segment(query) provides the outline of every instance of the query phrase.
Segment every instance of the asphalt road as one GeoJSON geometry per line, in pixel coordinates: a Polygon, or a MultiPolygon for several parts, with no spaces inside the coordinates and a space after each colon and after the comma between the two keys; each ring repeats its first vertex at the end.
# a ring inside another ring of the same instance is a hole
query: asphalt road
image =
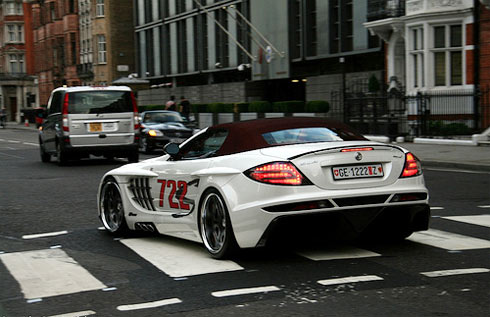
{"type": "Polygon", "coordinates": [[[153,316],[157,315],[208,316],[224,315],[255,316],[323,316],[327,315],[400,316],[426,315],[441,316],[488,316],[490,309],[490,193],[490,173],[434,169],[423,170],[431,196],[432,215],[431,231],[414,235],[404,242],[394,244],[357,241],[340,241],[318,245],[276,246],[272,248],[242,252],[230,261],[211,261],[199,244],[153,235],[135,235],[125,239],[115,239],[102,230],[96,214],[96,196],[99,179],[107,171],[126,162],[98,159],[86,160],[64,167],[40,162],[36,133],[32,131],[0,129],[0,297],[0,316],[78,316],[87,315],[110,316],[153,316]],[[57,281],[52,289],[45,286],[57,281]]]}

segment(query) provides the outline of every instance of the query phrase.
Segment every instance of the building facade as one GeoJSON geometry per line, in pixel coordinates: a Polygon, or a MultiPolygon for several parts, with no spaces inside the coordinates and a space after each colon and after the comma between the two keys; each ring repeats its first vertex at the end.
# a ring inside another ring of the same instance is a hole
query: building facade
{"type": "Polygon", "coordinates": [[[20,121],[22,109],[31,107],[36,104],[37,93],[36,80],[34,76],[33,44],[31,24],[31,13],[30,4],[19,0],[4,0],[0,2],[0,108],[5,108],[8,116],[8,120],[20,121]]]}
{"type": "Polygon", "coordinates": [[[46,105],[49,97],[52,90],[63,85],[74,86],[79,85],[81,82],[77,72],[77,65],[79,62],[79,35],[78,4],[78,0],[38,0],[31,1],[32,5],[33,26],[35,61],[35,73],[38,79],[39,95],[39,101],[40,105],[46,105]]]}
{"type": "Polygon", "coordinates": [[[378,36],[384,41],[386,48],[387,81],[390,87],[401,88],[410,99],[407,105],[408,117],[415,124],[422,119],[431,121],[433,126],[437,124],[466,126],[470,129],[479,130],[490,125],[488,106],[480,96],[484,89],[486,96],[490,81],[490,77],[487,72],[490,43],[488,39],[490,23],[488,9],[477,0],[369,0],[369,21],[364,24],[372,33],[378,36]]]}
{"type": "Polygon", "coordinates": [[[161,104],[171,95],[184,95],[194,103],[225,102],[247,102],[255,100],[279,101],[284,100],[339,100],[339,93],[367,85],[369,77],[374,74],[380,80],[384,76],[383,49],[378,38],[369,34],[363,25],[367,16],[367,1],[355,1],[325,0],[170,0],[134,0],[138,75],[151,81],[153,89],[139,94],[140,104],[161,104]]]}

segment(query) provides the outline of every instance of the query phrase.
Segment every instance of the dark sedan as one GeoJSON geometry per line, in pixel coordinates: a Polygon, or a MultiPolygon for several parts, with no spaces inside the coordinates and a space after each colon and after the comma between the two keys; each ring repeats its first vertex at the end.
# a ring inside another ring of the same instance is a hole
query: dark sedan
{"type": "Polygon", "coordinates": [[[141,114],[141,127],[140,150],[145,153],[150,153],[156,148],[161,148],[166,144],[170,142],[175,143],[181,143],[188,138],[193,135],[194,129],[187,124],[178,112],[161,110],[156,110],[154,111],[146,111],[141,114]]]}

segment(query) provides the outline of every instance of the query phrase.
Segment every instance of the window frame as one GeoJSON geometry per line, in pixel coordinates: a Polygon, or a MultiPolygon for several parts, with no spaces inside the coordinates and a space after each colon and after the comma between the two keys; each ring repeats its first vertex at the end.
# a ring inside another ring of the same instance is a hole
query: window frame
{"type": "Polygon", "coordinates": [[[96,0],[96,8],[95,13],[96,11],[96,17],[105,17],[105,4],[104,0],[96,0]]]}
{"type": "Polygon", "coordinates": [[[464,41],[464,32],[465,24],[461,21],[457,21],[453,22],[449,22],[444,24],[434,24],[430,26],[431,40],[430,54],[433,68],[433,74],[432,78],[434,87],[448,87],[463,86],[465,82],[464,73],[465,66],[464,41]],[[444,44],[440,47],[436,47],[436,29],[442,27],[444,28],[444,44]],[[452,31],[453,27],[459,27],[460,29],[460,35],[459,46],[452,46],[452,31]],[[454,69],[454,60],[451,60],[455,53],[460,53],[459,62],[459,70],[454,69]],[[437,59],[443,57],[443,74],[440,74],[441,70],[437,68],[437,59]],[[438,76],[444,77],[442,82],[438,80],[438,76]],[[455,80],[453,76],[456,71],[458,78],[455,80]]]}
{"type": "Polygon", "coordinates": [[[98,34],[97,37],[97,63],[100,64],[107,64],[107,43],[105,34],[98,34]]]}

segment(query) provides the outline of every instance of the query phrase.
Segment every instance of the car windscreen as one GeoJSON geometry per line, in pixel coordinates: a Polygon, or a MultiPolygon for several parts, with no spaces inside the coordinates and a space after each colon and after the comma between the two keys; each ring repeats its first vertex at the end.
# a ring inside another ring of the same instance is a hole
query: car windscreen
{"type": "Polygon", "coordinates": [[[178,122],[182,123],[183,121],[182,117],[177,113],[171,113],[167,112],[163,113],[157,112],[153,112],[149,113],[145,113],[143,118],[143,122],[146,123],[161,123],[174,122],[178,122]]]}
{"type": "Polygon", "coordinates": [[[99,91],[70,92],[68,100],[69,104],[68,111],[69,114],[89,114],[112,113],[133,112],[133,106],[130,92],[126,91],[104,91],[99,91]]]}
{"type": "Polygon", "coordinates": [[[319,127],[307,127],[303,128],[287,129],[275,131],[262,134],[262,136],[268,144],[272,145],[293,144],[320,142],[324,142],[343,141],[357,139],[363,139],[362,136],[359,136],[353,132],[346,130],[346,131],[335,128],[319,127]]]}

